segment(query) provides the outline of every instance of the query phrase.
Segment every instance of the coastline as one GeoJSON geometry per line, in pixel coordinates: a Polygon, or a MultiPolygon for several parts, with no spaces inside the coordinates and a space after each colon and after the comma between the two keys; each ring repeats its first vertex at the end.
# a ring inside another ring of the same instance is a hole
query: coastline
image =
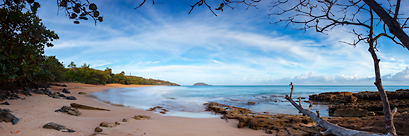
{"type": "Polygon", "coordinates": [[[103,133],[109,135],[151,135],[158,136],[165,135],[169,136],[192,135],[241,135],[245,136],[252,135],[269,135],[261,130],[253,130],[249,128],[237,128],[238,120],[230,120],[227,122],[219,118],[191,118],[168,116],[163,116],[157,113],[140,109],[136,109],[127,107],[120,107],[100,102],[94,99],[77,93],[82,92],[88,93],[91,92],[98,92],[105,89],[120,88],[143,87],[148,87],[151,85],[122,85],[118,84],[96,85],[91,85],[79,83],[62,83],[68,86],[66,87],[53,86],[49,88],[51,92],[61,92],[60,89],[67,88],[71,93],[66,96],[74,96],[78,100],[54,99],[45,95],[33,94],[28,97],[19,95],[26,100],[7,100],[11,105],[0,105],[1,109],[10,109],[14,115],[21,120],[15,125],[4,122],[0,123],[0,134],[7,136],[12,135],[72,135],[87,136],[93,134],[95,129],[102,122],[113,122],[117,121],[121,124],[112,128],[103,128],[103,133]],[[74,116],[61,112],[53,112],[63,106],[69,106],[71,102],[101,108],[108,109],[111,111],[102,111],[78,109],[83,114],[79,116],[74,116]],[[75,133],[70,133],[49,129],[41,128],[49,122],[58,123],[76,131],[75,133]],[[122,122],[122,118],[129,118],[137,115],[146,115],[151,117],[151,120],[134,120],[131,122],[122,122]]]}

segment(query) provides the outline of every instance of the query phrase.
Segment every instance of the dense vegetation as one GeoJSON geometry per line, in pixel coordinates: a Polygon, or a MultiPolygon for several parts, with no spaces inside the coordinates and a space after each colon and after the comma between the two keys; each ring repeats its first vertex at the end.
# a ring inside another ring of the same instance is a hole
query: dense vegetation
{"type": "MultiPolygon", "coordinates": [[[[33,0],[1,0],[0,3],[0,81],[0,88],[2,91],[9,90],[15,90],[23,87],[30,86],[37,87],[42,84],[49,82],[61,82],[65,81],[78,82],[90,84],[104,84],[109,83],[132,84],[155,85],[178,85],[166,81],[156,80],[133,76],[127,76],[122,72],[114,75],[108,67],[105,71],[98,70],[91,68],[86,64],[77,68],[72,62],[67,69],[53,56],[44,56],[44,47],[53,47],[52,41],[59,38],[55,32],[46,28],[36,14],[37,10],[41,5],[33,0]]],[[[93,19],[96,23],[97,21],[102,22],[102,16],[100,16],[96,5],[87,1],[85,3],[75,0],[57,0],[58,7],[62,8],[69,16],[69,18],[75,20],[74,23],[78,24],[80,20],[88,20],[88,17],[93,19]]]]}
{"type": "Polygon", "coordinates": [[[55,32],[46,28],[41,21],[35,14],[38,7],[40,7],[39,3],[31,1],[4,1],[0,6],[0,37],[1,35],[0,44],[0,88],[6,88],[11,89],[22,86],[25,86],[34,82],[50,81],[50,72],[43,70],[47,58],[43,55],[45,46],[50,47],[54,45],[50,42],[59,38],[55,32]],[[30,7],[31,10],[27,10],[26,6],[30,7]]]}
{"type": "MultiPolygon", "coordinates": [[[[55,78],[55,81],[79,82],[81,83],[92,84],[102,84],[113,83],[126,84],[149,85],[179,85],[177,84],[166,81],[153,79],[146,79],[142,77],[132,76],[126,76],[124,71],[120,72],[122,73],[114,74],[112,73],[112,69],[107,67],[105,70],[99,70],[91,68],[88,64],[84,63],[82,66],[78,67],[72,62],[68,65],[68,68],[65,68],[65,72],[59,72],[66,74],[62,76],[60,75],[54,76],[60,78],[55,78]]],[[[54,68],[49,71],[60,71],[60,70],[62,66],[62,65],[58,64],[54,64],[51,66],[56,66],[60,65],[61,67],[57,68],[58,67],[52,67],[54,68]]]]}

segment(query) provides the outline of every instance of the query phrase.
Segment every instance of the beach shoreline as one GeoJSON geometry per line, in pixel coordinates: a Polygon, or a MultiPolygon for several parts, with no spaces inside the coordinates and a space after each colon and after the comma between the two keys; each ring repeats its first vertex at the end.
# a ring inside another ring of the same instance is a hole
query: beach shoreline
{"type": "Polygon", "coordinates": [[[48,95],[33,94],[27,97],[22,95],[19,96],[26,100],[5,100],[11,105],[0,105],[0,109],[7,109],[11,110],[13,115],[20,119],[18,123],[14,125],[4,122],[0,123],[0,134],[5,136],[12,135],[74,135],[85,136],[92,135],[101,122],[118,122],[121,124],[112,128],[106,128],[100,127],[103,129],[102,133],[109,135],[149,135],[160,136],[165,135],[169,136],[192,135],[256,135],[268,135],[262,130],[253,130],[249,128],[237,128],[238,120],[230,120],[227,122],[219,118],[192,118],[168,116],[163,116],[157,113],[134,108],[114,106],[77,93],[81,92],[88,93],[101,91],[105,89],[122,88],[149,87],[149,85],[123,85],[119,84],[93,85],[78,83],[60,83],[67,85],[67,87],[53,86],[49,88],[51,92],[60,92],[64,88],[68,89],[71,93],[65,95],[77,97],[77,100],[56,99],[46,96],[48,95]],[[79,116],[75,116],[62,112],[53,112],[64,106],[70,106],[71,102],[100,108],[109,109],[110,111],[89,110],[79,109],[82,114],[79,116]],[[51,129],[44,129],[43,126],[49,122],[58,123],[76,131],[73,133],[64,132],[51,129]],[[149,120],[132,120],[128,122],[122,122],[123,118],[130,118],[136,115],[146,115],[152,118],[149,120]]]}

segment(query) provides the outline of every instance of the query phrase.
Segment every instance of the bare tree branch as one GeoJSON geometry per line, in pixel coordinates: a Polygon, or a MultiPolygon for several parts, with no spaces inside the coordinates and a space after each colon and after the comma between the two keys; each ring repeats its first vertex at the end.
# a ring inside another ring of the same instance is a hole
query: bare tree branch
{"type": "MultiPolygon", "coordinates": [[[[409,37],[403,30],[400,26],[398,22],[389,15],[376,1],[372,0],[363,0],[367,5],[371,7],[376,14],[382,19],[389,28],[389,32],[396,36],[409,51],[409,37]]],[[[395,17],[396,16],[399,14],[395,13],[395,17]]],[[[399,0],[397,1],[400,2],[399,0]]]]}
{"type": "MultiPolygon", "coordinates": [[[[383,136],[382,134],[372,133],[368,132],[360,131],[344,128],[335,124],[333,124],[324,119],[319,116],[319,112],[317,111],[318,114],[314,114],[316,113],[310,111],[310,107],[309,109],[303,109],[301,105],[298,105],[294,100],[293,102],[292,98],[287,95],[285,97],[289,102],[301,112],[305,115],[309,116],[310,118],[316,122],[317,122],[318,125],[325,129],[326,129],[326,131],[321,133],[326,135],[328,134],[332,134],[340,136],[383,136]]],[[[291,88],[292,92],[294,88],[293,84],[290,83],[292,90],[291,88]]]]}

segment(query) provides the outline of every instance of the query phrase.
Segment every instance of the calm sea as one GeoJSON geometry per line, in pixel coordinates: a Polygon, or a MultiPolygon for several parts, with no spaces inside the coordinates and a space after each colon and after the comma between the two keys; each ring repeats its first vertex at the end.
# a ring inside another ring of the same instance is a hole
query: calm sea
{"type": "MultiPolygon", "coordinates": [[[[92,93],[99,101],[107,101],[111,103],[118,104],[141,109],[148,109],[155,106],[161,106],[171,111],[164,115],[171,116],[177,116],[198,118],[218,117],[208,112],[204,111],[205,108],[203,104],[209,102],[216,102],[233,106],[247,108],[255,112],[267,112],[275,114],[281,113],[292,114],[298,114],[298,112],[289,102],[285,100],[283,96],[290,93],[290,86],[156,86],[152,87],[130,88],[110,89],[104,90],[100,92],[92,93]],[[249,106],[248,101],[256,102],[257,104],[249,106]]],[[[325,92],[346,91],[350,92],[373,91],[378,91],[374,85],[370,86],[314,86],[296,86],[292,98],[305,97],[307,101],[309,95],[325,92]]],[[[319,110],[322,116],[328,116],[328,105],[314,105],[312,110],[319,110]]],[[[390,91],[394,91],[402,88],[408,90],[409,86],[385,86],[385,90],[390,91]]],[[[309,107],[308,103],[303,102],[303,107],[309,107]]]]}

